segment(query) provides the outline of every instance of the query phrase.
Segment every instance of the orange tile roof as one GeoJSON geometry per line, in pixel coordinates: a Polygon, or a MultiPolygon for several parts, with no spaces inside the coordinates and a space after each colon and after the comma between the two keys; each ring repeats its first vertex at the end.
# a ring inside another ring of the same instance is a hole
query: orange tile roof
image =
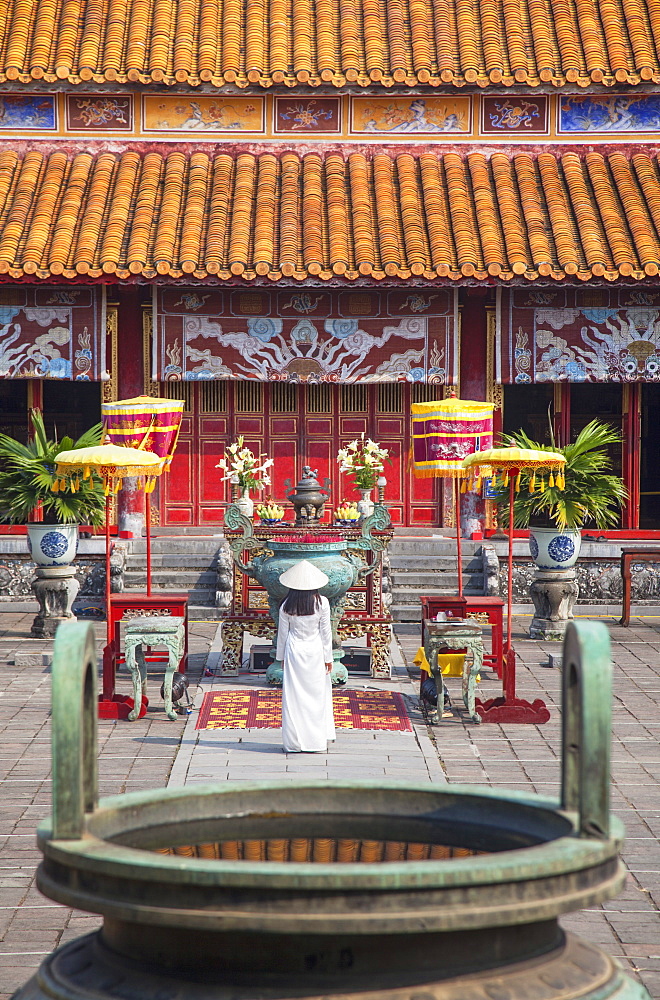
{"type": "Polygon", "coordinates": [[[192,277],[300,279],[311,277],[461,279],[617,279],[655,277],[660,271],[660,168],[658,156],[648,152],[576,153],[443,153],[307,153],[222,154],[167,152],[47,153],[34,149],[23,156],[0,147],[0,275],[79,278],[141,275],[144,279],[192,277]]]}
{"type": "Polygon", "coordinates": [[[275,0],[63,0],[8,0],[0,8],[0,81],[56,80],[155,84],[269,85],[401,85],[510,86],[518,84],[570,84],[660,82],[660,5],[657,0],[478,0],[275,0]]]}

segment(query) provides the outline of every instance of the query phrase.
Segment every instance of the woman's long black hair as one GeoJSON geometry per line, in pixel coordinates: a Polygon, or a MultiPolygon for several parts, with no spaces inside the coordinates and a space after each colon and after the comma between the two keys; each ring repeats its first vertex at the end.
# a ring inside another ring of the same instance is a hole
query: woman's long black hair
{"type": "Polygon", "coordinates": [[[288,614],[294,616],[310,616],[321,606],[321,600],[318,590],[298,590],[291,588],[281,607],[288,614]]]}

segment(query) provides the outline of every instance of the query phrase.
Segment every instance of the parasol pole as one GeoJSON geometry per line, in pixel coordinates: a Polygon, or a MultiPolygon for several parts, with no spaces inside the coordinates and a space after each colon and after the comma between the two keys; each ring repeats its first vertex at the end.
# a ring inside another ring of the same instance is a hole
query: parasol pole
{"type": "Polygon", "coordinates": [[[507,605],[507,635],[506,639],[505,652],[508,652],[511,648],[512,620],[512,591],[513,569],[513,540],[514,526],[513,522],[514,500],[514,483],[518,473],[518,469],[511,469],[509,472],[509,516],[508,549],[508,576],[507,605]]]}
{"type": "Polygon", "coordinates": [[[512,636],[513,570],[514,506],[514,484],[519,470],[512,468],[509,472],[509,511],[508,566],[507,611],[507,633],[504,654],[504,662],[503,667],[504,673],[503,684],[505,700],[515,699],[515,655],[511,643],[512,636]],[[509,662],[513,659],[513,663],[509,662]]]}
{"type": "Polygon", "coordinates": [[[145,519],[146,541],[146,590],[147,596],[152,596],[152,577],[151,554],[150,514],[150,495],[145,485],[145,519]]]}
{"type": "Polygon", "coordinates": [[[112,701],[115,684],[115,668],[114,657],[110,648],[113,640],[112,632],[110,599],[111,587],[110,530],[110,496],[106,493],[105,502],[105,597],[106,619],[106,646],[103,657],[102,690],[102,701],[112,701]]]}
{"type": "Polygon", "coordinates": [[[458,585],[458,597],[463,597],[462,551],[461,530],[460,505],[460,482],[458,478],[453,478],[454,490],[454,499],[457,546],[457,563],[458,585]]]}
{"type": "Polygon", "coordinates": [[[110,545],[110,504],[109,495],[106,495],[105,502],[105,594],[107,629],[107,642],[110,643],[112,639],[111,628],[110,600],[111,588],[111,582],[110,578],[111,572],[110,545]]]}

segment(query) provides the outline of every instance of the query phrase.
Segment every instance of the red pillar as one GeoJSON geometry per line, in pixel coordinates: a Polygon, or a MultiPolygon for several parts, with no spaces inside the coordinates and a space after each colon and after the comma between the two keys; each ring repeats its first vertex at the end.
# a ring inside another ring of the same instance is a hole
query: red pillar
{"type": "MultiPolygon", "coordinates": [[[[139,286],[120,286],[118,290],[118,362],[117,383],[119,399],[131,398],[144,392],[144,372],[142,314],[143,289],[139,286]]],[[[135,488],[135,480],[125,480],[125,487],[118,493],[118,531],[128,531],[137,537],[141,535],[144,524],[144,493],[135,488]]]]}
{"type": "MultiPolygon", "coordinates": [[[[484,402],[487,398],[487,320],[486,307],[490,293],[490,289],[470,288],[460,291],[461,313],[460,369],[460,398],[484,402]]],[[[461,495],[461,521],[463,534],[470,536],[474,531],[483,530],[485,523],[485,504],[481,498],[472,493],[461,495]]]]}
{"type": "Polygon", "coordinates": [[[461,290],[461,333],[460,356],[460,398],[482,401],[487,400],[487,320],[486,309],[489,293],[489,289],[472,288],[461,290]]]}

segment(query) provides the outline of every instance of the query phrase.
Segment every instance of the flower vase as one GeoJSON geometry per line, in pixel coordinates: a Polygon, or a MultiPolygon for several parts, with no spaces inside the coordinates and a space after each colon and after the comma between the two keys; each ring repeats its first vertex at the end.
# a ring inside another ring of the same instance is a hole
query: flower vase
{"type": "Polygon", "coordinates": [[[371,498],[372,488],[368,489],[358,488],[358,492],[360,493],[361,497],[357,504],[357,508],[361,515],[361,520],[368,517],[374,512],[374,504],[371,498]]]}
{"type": "Polygon", "coordinates": [[[252,518],[254,513],[254,502],[250,496],[249,487],[244,487],[240,496],[236,501],[236,506],[245,517],[252,518]]]}

